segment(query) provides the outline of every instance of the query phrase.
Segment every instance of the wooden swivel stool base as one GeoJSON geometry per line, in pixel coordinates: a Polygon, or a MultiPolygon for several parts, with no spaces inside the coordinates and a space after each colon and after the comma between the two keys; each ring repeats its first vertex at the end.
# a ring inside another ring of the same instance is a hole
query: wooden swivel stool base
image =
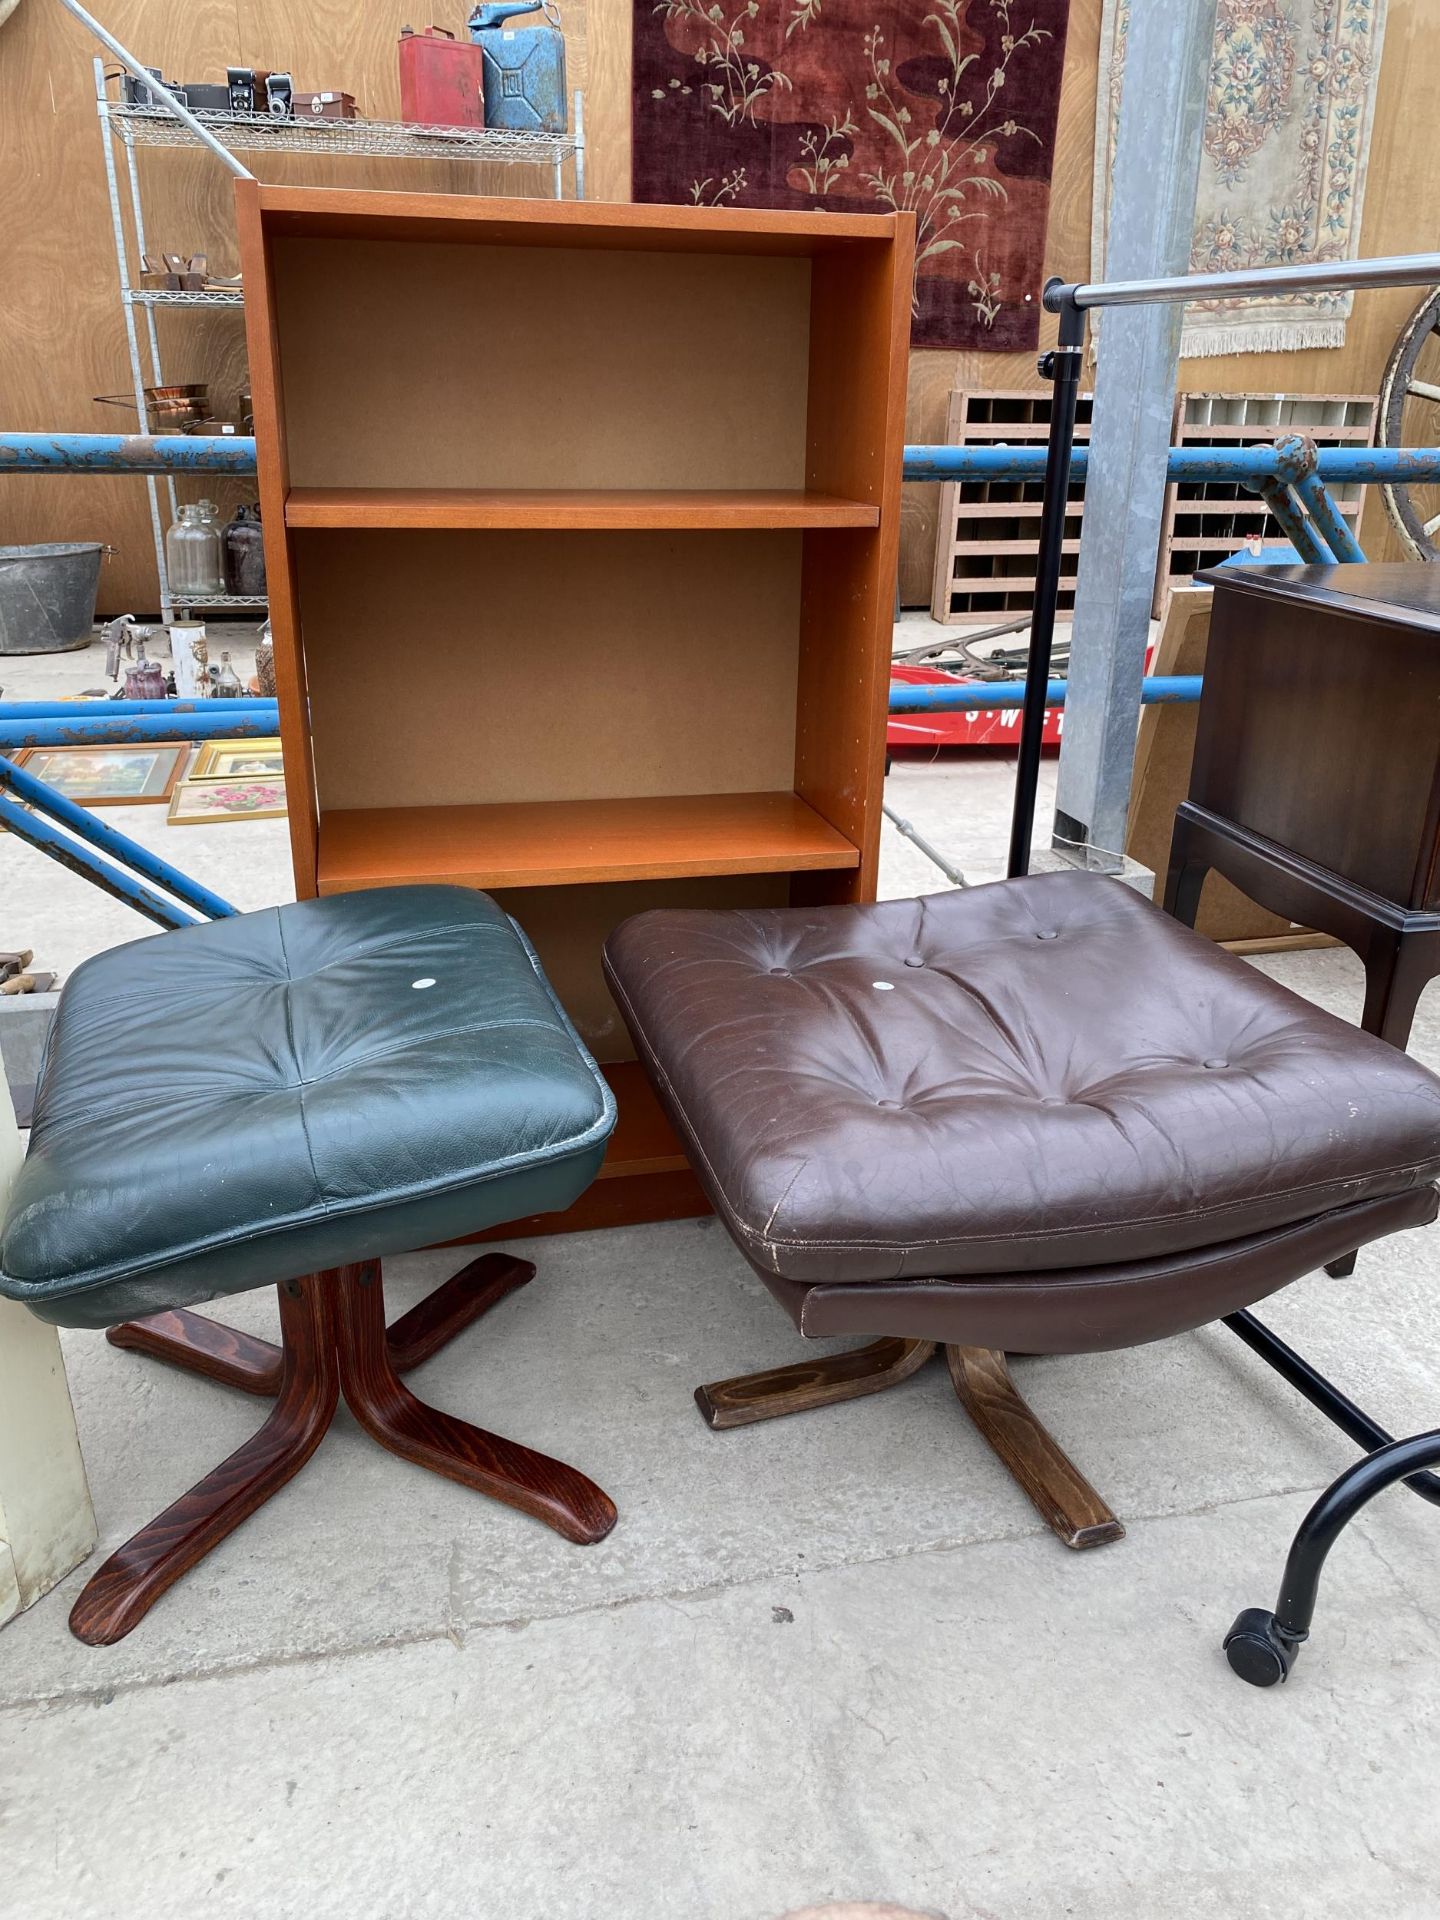
{"type": "Polygon", "coordinates": [[[110,1328],[108,1340],[277,1403],[258,1433],[107,1559],[79,1596],[69,1618],[75,1636],[92,1645],[113,1644],[131,1631],[164,1592],[299,1471],[316,1449],[333,1419],[341,1394],[361,1426],[387,1450],[543,1520],[568,1540],[585,1545],[603,1538],[616,1523],[616,1508],[602,1489],[571,1467],[428,1406],[398,1378],[438,1352],[454,1336],[536,1273],[532,1264],[493,1252],[471,1262],[388,1328],[385,1324],[380,1262],[372,1261],[283,1283],[278,1289],[282,1340],[277,1346],[178,1308],[110,1328]]]}
{"type": "MultiPolygon", "coordinates": [[[[1083,1549],[1122,1539],[1125,1527],[1056,1442],[1015,1387],[1004,1352],[947,1343],[944,1350],[954,1390],[980,1432],[1024,1490],[1049,1526],[1069,1548],[1083,1549]]],[[[703,1385],[695,1391],[696,1402],[711,1428],[731,1428],[855,1399],[899,1385],[933,1358],[938,1341],[890,1337],[848,1352],[703,1385]]]]}

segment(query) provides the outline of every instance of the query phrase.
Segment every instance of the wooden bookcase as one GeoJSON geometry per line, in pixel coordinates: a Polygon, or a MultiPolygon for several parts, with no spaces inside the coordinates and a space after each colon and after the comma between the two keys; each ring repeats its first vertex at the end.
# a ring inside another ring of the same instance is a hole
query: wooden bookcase
{"type": "Polygon", "coordinates": [[[651,905],[812,904],[874,898],[897,544],[913,232],[909,216],[820,215],[316,190],[236,184],[293,861],[299,897],[402,883],[453,882],[490,890],[527,930],[574,1020],[616,1087],[621,1119],[601,1178],[570,1214],[533,1223],[538,1231],[681,1215],[706,1204],[639,1071],[599,970],[600,944],[618,921],[651,905]]]}

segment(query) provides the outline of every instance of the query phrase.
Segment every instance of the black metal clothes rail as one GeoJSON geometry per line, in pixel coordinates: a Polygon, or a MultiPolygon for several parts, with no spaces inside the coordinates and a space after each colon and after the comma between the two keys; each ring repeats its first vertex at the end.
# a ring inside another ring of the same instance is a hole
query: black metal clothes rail
{"type": "MultiPolygon", "coordinates": [[[[1040,373],[1054,383],[1044,483],[1034,614],[1028,659],[1008,868],[1012,877],[1028,871],[1072,456],[1074,427],[1089,308],[1302,291],[1435,284],[1440,281],[1440,252],[1350,262],[1109,283],[1047,283],[1042,303],[1059,317],[1058,345],[1039,359],[1040,373]]],[[[1266,1363],[1339,1428],[1371,1450],[1319,1498],[1293,1538],[1276,1608],[1244,1608],[1222,1641],[1232,1671],[1254,1686],[1269,1686],[1287,1679],[1311,1625],[1323,1565],[1341,1532],[1369,1501],[1401,1479],[1430,1501],[1440,1505],[1440,1484],[1428,1470],[1440,1466],[1440,1430],[1398,1441],[1249,1312],[1228,1316],[1225,1323],[1266,1363]]]]}

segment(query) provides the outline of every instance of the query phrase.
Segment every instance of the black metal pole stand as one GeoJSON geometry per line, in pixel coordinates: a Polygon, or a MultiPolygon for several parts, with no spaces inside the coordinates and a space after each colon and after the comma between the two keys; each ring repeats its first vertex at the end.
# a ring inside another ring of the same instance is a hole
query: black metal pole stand
{"type": "Polygon", "coordinates": [[[1337,1479],[1313,1506],[1293,1538],[1274,1612],[1252,1607],[1241,1610],[1222,1643],[1233,1672],[1254,1686],[1267,1687],[1287,1679],[1313,1619],[1321,1573],[1329,1551],[1346,1526],[1370,1500],[1401,1480],[1429,1503],[1440,1506],[1440,1478],[1425,1469],[1440,1466],[1440,1430],[1398,1441],[1246,1309],[1224,1317],[1226,1325],[1314,1406],[1358,1444],[1372,1450],[1337,1479]]]}
{"type": "Polygon", "coordinates": [[[1075,422],[1081,378],[1086,324],[1084,311],[1074,303],[1072,288],[1054,278],[1045,286],[1044,306],[1060,315],[1057,347],[1039,357],[1039,373],[1053,382],[1034,603],[1029,645],[1007,874],[1011,878],[1027,874],[1034,821],[1057,601],[1060,585],[1075,422]]]}
{"type": "Polygon", "coordinates": [[[1240,1612],[1222,1644],[1233,1672],[1254,1686],[1266,1687],[1287,1679],[1301,1645],[1308,1637],[1326,1556],[1343,1530],[1368,1502],[1401,1479],[1414,1486],[1421,1477],[1415,1470],[1440,1465],[1440,1429],[1407,1439],[1392,1441],[1353,1465],[1320,1496],[1301,1524],[1290,1547],[1275,1609],[1247,1608],[1240,1612]]]}

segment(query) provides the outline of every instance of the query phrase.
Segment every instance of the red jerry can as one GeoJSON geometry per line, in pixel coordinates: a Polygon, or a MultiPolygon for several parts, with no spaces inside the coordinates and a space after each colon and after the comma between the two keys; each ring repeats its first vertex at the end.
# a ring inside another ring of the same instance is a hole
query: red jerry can
{"type": "Polygon", "coordinates": [[[406,123],[438,126],[483,127],[483,55],[479,47],[433,25],[420,34],[405,26],[398,44],[401,116],[406,123]]]}

